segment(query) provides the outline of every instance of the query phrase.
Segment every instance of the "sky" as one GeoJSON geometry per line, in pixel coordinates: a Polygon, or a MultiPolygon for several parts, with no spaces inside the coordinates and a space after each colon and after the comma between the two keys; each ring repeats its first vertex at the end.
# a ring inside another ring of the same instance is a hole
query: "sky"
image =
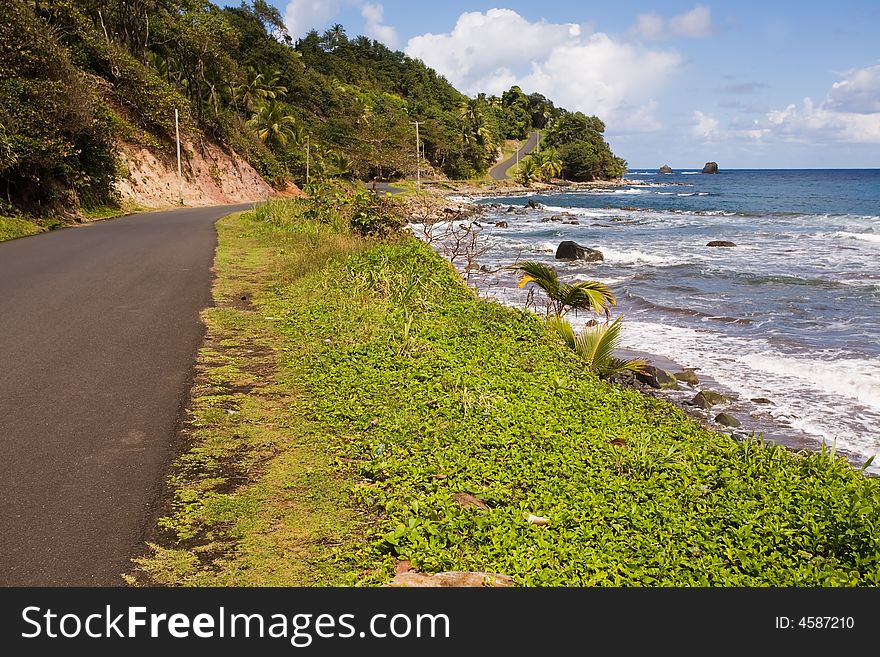
{"type": "Polygon", "coordinates": [[[540,92],[564,108],[598,115],[607,124],[606,135],[614,151],[635,168],[656,168],[665,163],[675,168],[696,168],[711,160],[726,168],[880,168],[880,4],[877,0],[824,2],[775,0],[724,2],[577,2],[469,1],[419,2],[391,0],[269,0],[281,10],[293,38],[341,22],[350,37],[363,34],[427,63],[463,92],[498,94],[517,83],[526,93],[540,92]]]}

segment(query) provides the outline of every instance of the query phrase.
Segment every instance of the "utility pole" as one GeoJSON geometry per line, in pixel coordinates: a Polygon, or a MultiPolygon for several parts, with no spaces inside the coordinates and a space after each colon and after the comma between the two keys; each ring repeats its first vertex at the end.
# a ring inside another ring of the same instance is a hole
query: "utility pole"
{"type": "Polygon", "coordinates": [[[311,135],[307,134],[307,151],[306,174],[306,184],[309,184],[310,174],[310,136],[311,135]]]}
{"type": "Polygon", "coordinates": [[[421,189],[420,178],[420,147],[419,126],[421,122],[415,121],[411,122],[416,126],[416,149],[417,179],[417,189],[420,190],[421,189]]]}
{"type": "Polygon", "coordinates": [[[183,186],[182,175],[181,154],[180,137],[179,124],[179,112],[176,107],[175,112],[176,147],[177,157],[178,180],[179,198],[180,205],[184,205],[183,196],[183,186]]]}

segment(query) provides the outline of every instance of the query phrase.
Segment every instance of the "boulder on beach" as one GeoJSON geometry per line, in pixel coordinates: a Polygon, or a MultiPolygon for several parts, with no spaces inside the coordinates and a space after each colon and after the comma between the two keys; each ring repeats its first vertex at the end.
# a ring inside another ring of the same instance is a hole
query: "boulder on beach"
{"type": "Polygon", "coordinates": [[[702,169],[701,173],[706,174],[718,174],[718,166],[716,162],[707,162],[702,169]]]}
{"type": "Polygon", "coordinates": [[[736,245],[733,241],[719,240],[712,240],[705,245],[708,247],[735,247],[736,245]]]}
{"type": "Polygon", "coordinates": [[[554,258],[561,260],[583,260],[589,262],[600,261],[604,260],[604,256],[600,251],[580,245],[573,241],[564,241],[559,244],[554,258]]]}
{"type": "Polygon", "coordinates": [[[724,426],[731,427],[737,427],[741,426],[741,422],[736,418],[726,413],[719,413],[715,418],[715,422],[724,426]]]}
{"type": "Polygon", "coordinates": [[[660,167],[659,172],[661,174],[669,174],[673,173],[673,169],[668,165],[664,164],[664,165],[660,167]]]}
{"type": "Polygon", "coordinates": [[[495,227],[498,228],[508,228],[508,226],[509,226],[507,221],[499,221],[495,223],[495,227]]]}
{"type": "Polygon", "coordinates": [[[540,209],[544,207],[541,203],[537,202],[532,199],[529,199],[526,204],[526,206],[532,209],[540,209]]]}
{"type": "Polygon", "coordinates": [[[654,366],[648,365],[641,371],[636,373],[636,378],[640,381],[654,388],[661,389],[674,389],[678,387],[678,382],[674,375],[665,370],[654,366]]]}
{"type": "Polygon", "coordinates": [[[675,378],[679,381],[686,383],[690,385],[695,386],[699,384],[699,380],[693,369],[688,368],[674,374],[675,378]]]}
{"type": "Polygon", "coordinates": [[[721,394],[711,390],[704,390],[697,393],[691,401],[691,404],[700,408],[707,410],[717,404],[727,403],[729,399],[721,394]]]}

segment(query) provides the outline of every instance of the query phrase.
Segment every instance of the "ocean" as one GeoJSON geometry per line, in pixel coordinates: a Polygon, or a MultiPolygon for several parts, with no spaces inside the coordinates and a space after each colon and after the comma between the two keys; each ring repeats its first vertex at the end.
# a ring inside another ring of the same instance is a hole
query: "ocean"
{"type": "MultiPolygon", "coordinates": [[[[468,280],[483,296],[521,307],[527,302],[527,290],[517,289],[514,275],[498,268],[526,258],[552,264],[566,280],[596,279],[609,284],[619,300],[612,316],[624,315],[623,347],[659,356],[658,363],[696,368],[702,385],[733,397],[731,405],[705,412],[707,423],[722,409],[741,420],[740,435],[755,433],[797,449],[833,445],[858,467],[880,450],[880,170],[722,170],[718,175],[701,175],[698,169],[665,174],[635,168],[625,178],[635,184],[594,189],[468,200],[490,207],[478,220],[482,226],[477,262],[491,271],[471,273],[468,280]],[[555,261],[556,246],[566,239],[603,252],[602,263],[555,261]],[[712,240],[732,241],[735,248],[705,246],[712,240]],[[523,207],[529,199],[544,206],[537,209],[523,207]],[[495,221],[507,221],[508,228],[496,227],[495,221]]],[[[694,395],[695,389],[686,387],[669,395],[684,403],[694,395]]],[[[573,324],[590,319],[582,314],[573,324]]]]}

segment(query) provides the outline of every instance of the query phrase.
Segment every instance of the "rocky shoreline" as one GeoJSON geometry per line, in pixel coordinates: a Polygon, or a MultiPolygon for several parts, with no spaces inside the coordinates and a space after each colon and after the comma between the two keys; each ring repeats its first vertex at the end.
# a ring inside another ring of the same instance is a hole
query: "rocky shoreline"
{"type": "MultiPolygon", "coordinates": [[[[620,349],[618,355],[623,358],[641,358],[649,363],[649,371],[643,375],[623,374],[612,379],[613,383],[635,389],[643,394],[668,401],[680,409],[689,417],[711,430],[726,433],[737,439],[761,438],[766,441],[779,444],[794,451],[808,450],[815,451],[820,448],[811,437],[798,435],[785,427],[763,419],[756,419],[753,414],[774,406],[774,400],[764,398],[746,399],[714,381],[709,373],[703,373],[699,367],[685,367],[665,357],[642,350],[620,349]]],[[[458,196],[512,196],[526,193],[563,191],[570,186],[545,183],[528,187],[496,184],[457,186],[453,189],[435,190],[437,202],[431,217],[432,221],[473,221],[492,210],[499,211],[504,205],[486,206],[463,200],[448,198],[458,196]]],[[[621,179],[617,181],[577,183],[575,189],[584,189],[617,185],[641,185],[641,183],[621,179]]],[[[509,205],[506,212],[520,214],[542,209],[541,205],[529,199],[523,206],[509,205]]],[[[468,269],[457,266],[461,274],[469,278],[480,268],[468,269]]],[[[506,221],[496,221],[495,226],[506,227],[506,221]]]]}

